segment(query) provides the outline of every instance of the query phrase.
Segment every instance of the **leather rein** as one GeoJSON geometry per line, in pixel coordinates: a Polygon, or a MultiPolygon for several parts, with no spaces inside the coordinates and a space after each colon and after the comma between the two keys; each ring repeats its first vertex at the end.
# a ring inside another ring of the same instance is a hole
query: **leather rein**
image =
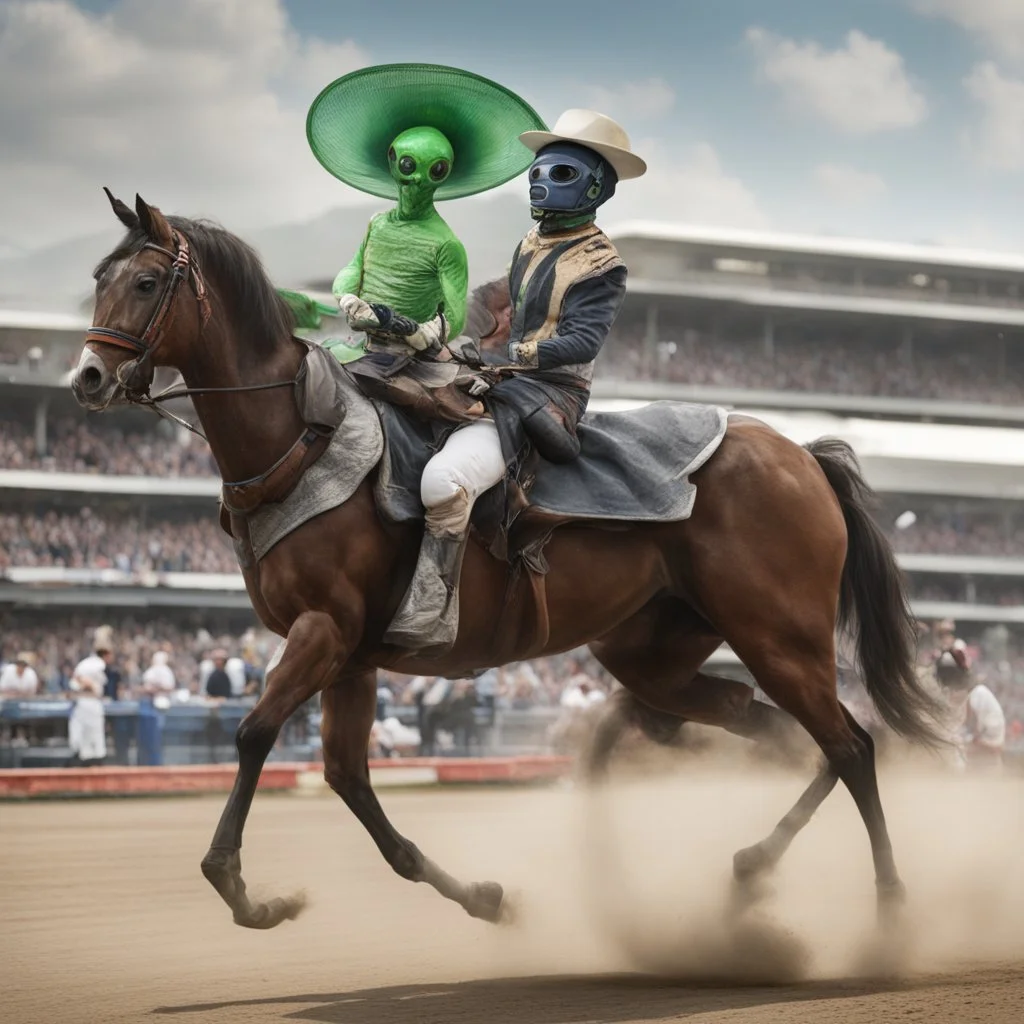
{"type": "MultiPolygon", "coordinates": [[[[149,394],[151,383],[140,389],[132,386],[132,380],[151,362],[165,335],[165,330],[180,284],[189,280],[200,310],[200,336],[211,316],[211,308],[204,279],[184,234],[174,229],[172,236],[177,250],[173,252],[152,242],[146,242],[141,248],[155,251],[170,258],[171,266],[160,298],[141,335],[137,336],[111,328],[92,325],[86,333],[85,344],[92,342],[114,346],[136,353],[136,359],[118,364],[116,376],[127,402],[147,408],[187,429],[208,443],[208,439],[199,428],[162,406],[166,401],[203,394],[252,392],[295,386],[299,378],[268,383],[226,387],[192,387],[173,385],[156,395],[149,394]]],[[[318,456],[326,444],[327,436],[309,426],[282,456],[265,472],[246,480],[223,483],[222,502],[227,510],[238,515],[248,515],[268,500],[281,500],[294,486],[301,472],[313,459],[306,460],[315,445],[318,456]]]]}

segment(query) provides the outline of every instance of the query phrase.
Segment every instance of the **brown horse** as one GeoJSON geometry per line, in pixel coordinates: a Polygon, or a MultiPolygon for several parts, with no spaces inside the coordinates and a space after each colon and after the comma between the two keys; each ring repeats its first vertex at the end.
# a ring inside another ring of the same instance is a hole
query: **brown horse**
{"type": "MultiPolygon", "coordinates": [[[[743,737],[772,739],[795,718],[821,747],[827,766],[769,839],[737,855],[733,870],[742,881],[770,866],[839,778],[848,787],[868,829],[881,908],[897,905],[903,896],[880,803],[871,738],[840,705],[836,692],[835,631],[838,623],[855,631],[864,681],[887,723],[908,739],[934,743],[929,700],[916,681],[912,660],[913,624],[893,552],[866,509],[869,492],[846,445],[822,440],[802,449],[757,420],[735,416],[716,455],[693,476],[699,495],[689,521],[601,529],[573,523],[556,528],[546,548],[548,629],[544,650],[529,649],[527,633],[494,637],[507,597],[508,566],[474,542],[464,559],[458,639],[453,649],[434,658],[410,655],[381,642],[413,573],[421,530],[387,522],[374,507],[372,472],[345,504],[299,527],[244,573],[248,593],[261,622],[287,640],[268,668],[265,692],[238,730],[239,772],[201,869],[244,927],[270,928],[302,909],[298,898],[250,901],[241,875],[241,837],[262,767],[283,725],[313,694],[322,693],[324,778],[366,828],[390,866],[405,879],[426,882],[474,916],[497,922],[503,915],[503,891],[496,883],[463,884],[442,871],[390,825],[370,785],[366,750],[375,708],[375,671],[397,665],[412,673],[456,677],[478,668],[586,644],[626,689],[611,703],[589,763],[598,775],[617,736],[631,716],[656,738],[684,720],[722,727],[743,737]],[[701,666],[724,639],[779,708],[753,700],[749,686],[704,674],[701,666]]],[[[305,465],[313,456],[292,387],[307,349],[293,338],[291,319],[250,248],[220,227],[163,215],[137,197],[135,211],[109,197],[129,234],[97,269],[96,312],[72,386],[80,404],[95,411],[120,401],[147,401],[155,365],[180,370],[227,487],[255,487],[272,479],[279,465],[305,465]]]]}

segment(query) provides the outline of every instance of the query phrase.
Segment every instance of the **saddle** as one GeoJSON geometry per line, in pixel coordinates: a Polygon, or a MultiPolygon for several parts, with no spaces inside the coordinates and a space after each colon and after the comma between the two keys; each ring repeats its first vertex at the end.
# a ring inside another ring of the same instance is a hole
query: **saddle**
{"type": "MultiPolygon", "coordinates": [[[[656,402],[629,412],[585,414],[576,428],[580,454],[570,462],[555,462],[534,453],[517,485],[507,480],[483,494],[474,507],[473,525],[495,555],[506,558],[523,553],[527,534],[532,538],[569,521],[584,521],[607,529],[638,522],[656,523],[684,520],[691,515],[697,489],[689,478],[717,449],[725,433],[728,412],[721,407],[672,402],[656,402]]],[[[432,426],[393,406],[376,403],[385,439],[374,494],[381,514],[395,523],[421,521],[425,515],[418,492],[423,469],[440,442],[432,426]]]]}

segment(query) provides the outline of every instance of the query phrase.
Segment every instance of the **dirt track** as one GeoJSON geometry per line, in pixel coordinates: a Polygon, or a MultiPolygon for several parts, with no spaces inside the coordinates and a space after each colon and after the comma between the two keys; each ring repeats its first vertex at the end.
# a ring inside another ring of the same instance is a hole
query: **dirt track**
{"type": "Polygon", "coordinates": [[[222,805],[218,798],[0,804],[0,968],[5,1022],[121,1022],[164,1017],[189,1022],[309,1020],[363,1024],[582,1024],[586,1022],[772,1022],[1019,1021],[1024,1003],[1024,887],[1006,889],[1003,871],[1019,875],[1024,839],[1021,784],[1005,785],[991,804],[969,789],[911,783],[893,783],[887,792],[894,837],[912,893],[914,926],[886,956],[890,974],[898,955],[901,980],[858,980],[854,966],[871,953],[871,862],[848,797],[834,798],[793,850],[773,900],[743,927],[722,928],[721,904],[729,851],[773,821],[800,787],[799,781],[704,778],[630,793],[595,818],[569,793],[482,791],[385,794],[384,804],[400,828],[454,872],[510,882],[520,890],[520,923],[498,930],[474,921],[424,888],[394,878],[339,801],[328,797],[260,796],[249,824],[243,861],[251,891],[286,892],[305,885],[312,903],[302,917],[269,933],[241,931],[199,874],[198,864],[222,805]],[[581,868],[580,845],[586,835],[600,847],[614,825],[616,842],[581,868]],[[993,830],[977,847],[979,821],[993,830]]]}

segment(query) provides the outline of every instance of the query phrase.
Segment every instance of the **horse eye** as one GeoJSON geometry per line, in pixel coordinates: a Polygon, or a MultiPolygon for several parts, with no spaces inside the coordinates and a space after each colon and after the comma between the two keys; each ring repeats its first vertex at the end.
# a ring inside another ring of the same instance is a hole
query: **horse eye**
{"type": "Polygon", "coordinates": [[[447,174],[449,169],[449,165],[447,160],[442,159],[435,162],[431,167],[429,173],[432,180],[439,181],[443,179],[447,174]]]}
{"type": "Polygon", "coordinates": [[[147,295],[152,293],[156,287],[156,279],[151,276],[146,276],[139,279],[136,284],[136,289],[140,294],[147,295]]]}
{"type": "Polygon", "coordinates": [[[405,175],[410,175],[416,171],[416,163],[414,159],[407,155],[401,157],[398,163],[398,167],[401,173],[405,175]]]}

